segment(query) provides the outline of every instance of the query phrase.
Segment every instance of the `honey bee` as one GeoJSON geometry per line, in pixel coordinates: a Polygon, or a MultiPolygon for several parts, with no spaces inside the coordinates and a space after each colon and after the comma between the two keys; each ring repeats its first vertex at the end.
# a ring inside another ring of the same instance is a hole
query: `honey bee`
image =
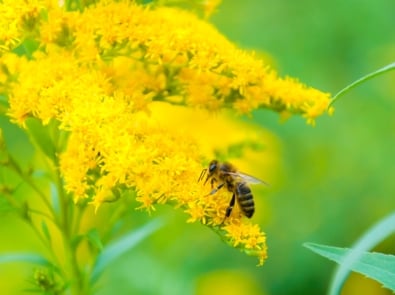
{"type": "Polygon", "coordinates": [[[263,184],[268,185],[267,183],[250,175],[239,172],[233,165],[227,162],[220,162],[216,160],[212,160],[207,168],[202,170],[201,174],[198,180],[198,182],[202,180],[207,172],[207,175],[204,184],[210,179],[212,191],[208,195],[213,195],[224,186],[228,191],[233,193],[230,203],[226,210],[225,219],[229,217],[235,204],[236,200],[242,212],[246,217],[250,218],[253,216],[255,209],[253,197],[251,190],[248,184],[263,184]],[[216,182],[219,184],[215,187],[216,182]]]}

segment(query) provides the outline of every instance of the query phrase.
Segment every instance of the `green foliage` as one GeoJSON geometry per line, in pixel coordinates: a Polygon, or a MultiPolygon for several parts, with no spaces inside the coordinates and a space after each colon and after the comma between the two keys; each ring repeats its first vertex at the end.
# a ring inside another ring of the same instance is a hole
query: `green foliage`
{"type": "MultiPolygon", "coordinates": [[[[54,295],[67,293],[78,294],[92,294],[97,279],[108,265],[156,231],[163,223],[158,221],[134,228],[125,232],[125,218],[129,215],[124,212],[131,209],[125,208],[112,212],[111,220],[101,230],[94,222],[87,230],[81,227],[82,221],[87,222],[85,215],[90,213],[86,203],[74,204],[72,199],[64,189],[62,180],[58,166],[58,155],[63,150],[68,134],[63,132],[58,132],[58,126],[56,122],[50,122],[45,126],[35,119],[28,119],[26,123],[27,127],[25,132],[9,123],[5,117],[0,116],[0,125],[2,129],[0,150],[2,163],[0,170],[1,190],[0,190],[2,218],[9,212],[13,212],[31,228],[36,237],[43,245],[46,259],[42,253],[11,252],[7,251],[0,255],[0,264],[20,262],[32,264],[35,268],[27,280],[33,286],[25,290],[42,294],[54,295]],[[23,159],[26,152],[23,148],[15,149],[16,142],[21,137],[23,147],[30,147],[36,156],[23,159]],[[88,244],[89,252],[84,257],[84,261],[79,261],[79,256],[84,246],[84,241],[88,244]],[[108,242],[114,238],[115,227],[119,236],[119,240],[107,246],[108,242]],[[62,262],[61,255],[66,255],[66,262],[62,262]],[[59,248],[59,241],[64,245],[59,248]],[[102,236],[107,237],[104,243],[102,236]],[[23,193],[19,195],[21,189],[23,193]]],[[[125,195],[118,193],[119,199],[125,195]]]]}
{"type": "Polygon", "coordinates": [[[111,263],[118,258],[138,244],[139,242],[143,240],[162,226],[164,224],[159,220],[155,220],[138,229],[131,231],[122,236],[120,239],[107,246],[98,256],[95,263],[92,273],[91,281],[94,282],[98,279],[101,274],[109,265],[111,263]]]}
{"type": "Polygon", "coordinates": [[[58,190],[55,183],[54,182],[50,182],[49,184],[50,188],[50,192],[51,202],[53,210],[56,215],[59,215],[60,211],[60,198],[58,190]]]}
{"type": "Polygon", "coordinates": [[[26,262],[44,266],[46,266],[50,265],[49,261],[39,254],[33,253],[8,253],[6,254],[0,255],[0,264],[15,262],[26,262]]]}
{"type": "Polygon", "coordinates": [[[45,221],[43,220],[41,224],[42,231],[45,237],[48,241],[49,242],[51,242],[51,235],[47,225],[45,221]]]}
{"type": "Polygon", "coordinates": [[[26,121],[27,129],[32,138],[32,142],[33,142],[40,147],[39,148],[43,151],[45,155],[51,159],[53,161],[55,161],[56,156],[55,158],[56,148],[54,142],[50,135],[50,134],[41,123],[38,119],[34,118],[28,118],[26,121]]]}
{"type": "MultiPolygon", "coordinates": [[[[377,225],[369,230],[356,244],[354,248],[350,249],[345,249],[309,243],[304,244],[306,247],[317,253],[342,265],[342,267],[338,270],[334,279],[330,293],[334,295],[339,294],[343,283],[346,279],[349,268],[368,277],[375,279],[383,284],[383,286],[391,289],[395,292],[395,273],[392,272],[395,261],[394,256],[377,253],[369,253],[364,251],[372,248],[395,231],[395,213],[389,217],[383,220],[377,225]]],[[[395,69],[395,63],[392,63],[357,80],[338,92],[333,99],[331,105],[341,96],[348,92],[355,87],[374,77],[395,69]]]]}
{"type": "Polygon", "coordinates": [[[93,228],[86,233],[86,237],[89,243],[94,249],[98,251],[102,251],[103,249],[103,244],[100,238],[100,235],[97,229],[95,228],[93,228]]]}
{"type": "MultiPolygon", "coordinates": [[[[340,293],[343,284],[347,277],[350,270],[358,271],[367,276],[382,282],[385,287],[392,288],[391,285],[386,285],[386,282],[390,280],[385,274],[391,274],[393,268],[391,262],[392,258],[387,260],[390,263],[383,263],[382,255],[375,253],[372,265],[376,268],[369,268],[358,268],[358,264],[363,264],[365,256],[369,260],[371,254],[365,252],[376,246],[395,232],[395,215],[394,213],[382,219],[368,230],[353,246],[351,250],[343,250],[341,261],[337,256],[333,256],[331,250],[324,250],[329,247],[308,243],[304,245],[313,251],[337,262],[341,264],[341,265],[336,272],[332,282],[329,294],[335,295],[340,293]]],[[[338,248],[334,248],[333,254],[338,255],[338,248]]]]}
{"type": "Polygon", "coordinates": [[[379,282],[385,287],[395,291],[395,255],[388,255],[380,253],[361,252],[351,249],[341,248],[310,243],[306,243],[305,246],[314,252],[335,262],[342,264],[345,258],[351,255],[355,255],[358,256],[358,260],[350,266],[352,270],[358,272],[379,282]]]}

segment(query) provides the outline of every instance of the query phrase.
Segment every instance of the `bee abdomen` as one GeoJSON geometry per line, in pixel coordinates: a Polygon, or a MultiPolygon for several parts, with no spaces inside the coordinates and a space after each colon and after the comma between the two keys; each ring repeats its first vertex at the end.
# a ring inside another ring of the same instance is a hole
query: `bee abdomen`
{"type": "Polygon", "coordinates": [[[237,185],[237,190],[238,202],[243,213],[249,218],[253,216],[255,209],[254,210],[254,205],[253,196],[249,187],[244,183],[241,183],[237,185]]]}

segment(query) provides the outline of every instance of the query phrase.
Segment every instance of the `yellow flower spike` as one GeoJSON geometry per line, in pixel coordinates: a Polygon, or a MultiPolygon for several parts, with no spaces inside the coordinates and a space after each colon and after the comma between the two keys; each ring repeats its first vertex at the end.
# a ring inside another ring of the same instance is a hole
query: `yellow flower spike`
{"type": "Polygon", "coordinates": [[[79,18],[76,12],[70,12],[65,11],[62,7],[53,7],[52,9],[48,10],[47,21],[41,23],[40,30],[40,40],[43,45],[51,45],[51,43],[57,44],[63,46],[69,46],[73,40],[74,36],[72,34],[76,29],[76,20],[79,18]]]}
{"type": "Polygon", "coordinates": [[[236,220],[236,221],[225,226],[224,229],[226,231],[226,235],[230,240],[233,244],[233,246],[238,248],[249,255],[258,257],[259,261],[259,265],[263,265],[264,262],[267,257],[267,253],[266,238],[265,234],[260,230],[258,225],[247,222],[236,220]]]}
{"type": "MultiPolygon", "coordinates": [[[[38,48],[28,60],[8,52],[0,62],[9,69],[11,80],[4,71],[0,78],[0,83],[9,100],[8,116],[23,127],[25,119],[31,116],[38,118],[45,124],[53,120],[59,121],[60,130],[70,132],[67,145],[60,155],[60,169],[67,191],[72,194],[76,202],[87,199],[97,209],[105,202],[111,201],[111,192],[120,187],[135,190],[139,208],[151,213],[157,204],[168,204],[182,210],[188,215],[187,222],[200,222],[216,231],[229,243],[246,253],[257,256],[261,265],[267,257],[266,237],[257,225],[243,217],[237,205],[227,220],[223,220],[232,194],[225,189],[210,195],[211,187],[197,182],[198,176],[209,160],[217,156],[241,162],[245,167],[248,158],[260,165],[261,171],[275,171],[278,154],[269,150],[276,140],[252,126],[235,121],[223,108],[232,109],[241,114],[249,114],[257,108],[271,109],[285,116],[296,114],[304,117],[312,125],[317,117],[326,112],[330,101],[329,95],[308,87],[291,78],[279,78],[276,73],[252,54],[239,49],[222,35],[210,24],[191,13],[175,8],[140,5],[130,1],[99,1],[78,11],[70,11],[50,0],[5,0],[0,3],[2,16],[0,28],[0,46],[5,50],[12,49],[27,36],[38,43],[38,48]]],[[[205,13],[211,13],[218,0],[204,1],[205,13]]]]}

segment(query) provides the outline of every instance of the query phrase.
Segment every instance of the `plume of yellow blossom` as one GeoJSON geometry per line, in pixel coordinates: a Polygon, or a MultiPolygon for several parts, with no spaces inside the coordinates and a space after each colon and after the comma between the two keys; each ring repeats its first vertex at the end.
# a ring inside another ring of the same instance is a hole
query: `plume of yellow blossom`
{"type": "MultiPolygon", "coordinates": [[[[214,155],[214,148],[191,134],[194,130],[185,130],[167,124],[158,118],[165,112],[168,118],[179,115],[169,105],[206,109],[213,112],[227,107],[244,114],[258,108],[270,109],[282,113],[301,114],[309,123],[326,111],[329,103],[329,95],[305,86],[291,78],[279,78],[276,73],[252,55],[237,48],[211,25],[188,12],[175,8],[142,6],[129,1],[99,1],[78,11],[70,11],[48,0],[3,0],[0,4],[2,16],[0,30],[1,62],[0,88],[9,98],[9,117],[23,127],[27,118],[35,117],[45,125],[53,121],[59,122],[59,131],[69,133],[67,146],[59,156],[60,170],[65,182],[65,189],[73,195],[75,202],[87,199],[97,208],[104,202],[112,200],[112,193],[119,187],[136,190],[140,208],[152,211],[157,203],[170,203],[183,210],[189,215],[188,222],[201,222],[213,228],[233,246],[258,257],[261,265],[266,259],[266,237],[257,225],[244,219],[237,210],[222,224],[229,197],[225,191],[207,197],[207,189],[195,181],[203,167],[202,163],[214,155]],[[24,37],[34,41],[37,49],[26,58],[10,51],[24,42],[24,37]]],[[[214,126],[205,132],[217,135],[214,126]]]]}

